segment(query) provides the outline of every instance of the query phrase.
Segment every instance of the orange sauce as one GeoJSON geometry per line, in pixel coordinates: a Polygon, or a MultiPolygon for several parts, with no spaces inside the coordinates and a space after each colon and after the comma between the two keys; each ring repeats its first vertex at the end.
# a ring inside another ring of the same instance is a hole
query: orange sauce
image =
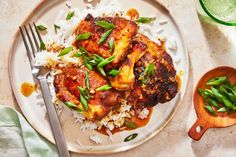
{"type": "MultiPolygon", "coordinates": [[[[130,121],[134,122],[135,123],[137,127],[136,129],[142,127],[144,127],[149,121],[151,117],[153,109],[153,107],[148,107],[150,108],[146,108],[149,110],[149,114],[147,118],[143,119],[138,118],[138,115],[133,116],[130,121]]],[[[129,128],[124,125],[124,126],[119,128],[115,128],[111,131],[113,135],[114,134],[125,130],[135,130],[131,128],[129,128]]],[[[105,126],[104,128],[103,126],[100,130],[96,130],[100,133],[107,135],[106,130],[105,126]]]]}
{"type": "Polygon", "coordinates": [[[178,86],[178,91],[180,91],[182,83],[182,79],[181,79],[180,75],[176,75],[176,79],[178,86]]]}
{"type": "Polygon", "coordinates": [[[22,83],[21,87],[21,91],[22,95],[24,95],[26,97],[30,96],[36,89],[36,87],[37,89],[36,84],[28,83],[29,82],[26,82],[22,83]]]}
{"type": "Polygon", "coordinates": [[[128,16],[133,20],[134,19],[140,18],[139,17],[139,13],[136,9],[132,8],[128,10],[126,14],[128,16]]]}

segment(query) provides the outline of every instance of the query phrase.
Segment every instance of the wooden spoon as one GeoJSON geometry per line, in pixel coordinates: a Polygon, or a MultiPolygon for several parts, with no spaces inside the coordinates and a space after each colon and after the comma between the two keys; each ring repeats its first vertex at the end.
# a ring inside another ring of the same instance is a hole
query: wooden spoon
{"type": "Polygon", "coordinates": [[[234,124],[236,124],[236,112],[234,113],[226,114],[228,113],[218,113],[216,117],[207,112],[204,107],[204,100],[202,96],[198,93],[198,88],[202,88],[204,89],[210,86],[205,85],[207,84],[205,83],[210,79],[219,76],[227,76],[231,83],[235,84],[236,82],[236,69],[231,67],[221,66],[223,67],[218,67],[209,71],[200,79],[196,87],[194,94],[194,105],[197,116],[197,120],[191,128],[188,133],[188,134],[191,138],[195,140],[199,140],[203,135],[208,128],[220,128],[230,126],[234,124]]]}

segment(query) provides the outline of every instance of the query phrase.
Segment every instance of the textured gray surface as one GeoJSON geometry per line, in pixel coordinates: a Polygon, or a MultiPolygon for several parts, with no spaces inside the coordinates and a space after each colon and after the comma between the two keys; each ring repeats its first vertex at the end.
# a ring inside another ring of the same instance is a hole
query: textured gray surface
{"type": "MultiPolygon", "coordinates": [[[[146,143],[132,150],[108,156],[115,157],[121,156],[126,157],[137,157],[148,156],[152,157],[157,156],[174,157],[188,157],[192,156],[199,157],[214,157],[223,156],[232,157],[236,156],[236,126],[234,126],[222,129],[209,129],[199,142],[194,142],[188,137],[187,132],[196,119],[196,116],[192,102],[193,89],[201,75],[214,67],[221,65],[228,65],[236,68],[236,29],[232,27],[229,27],[212,24],[198,18],[195,8],[194,0],[160,0],[172,13],[174,17],[181,29],[189,51],[190,59],[190,78],[185,98],[179,109],[173,119],[162,132],[146,143]]],[[[24,0],[20,1],[14,0],[0,0],[0,25],[1,23],[0,35],[0,104],[10,105],[19,110],[19,108],[16,103],[12,94],[8,74],[7,59],[8,61],[8,54],[14,34],[23,20],[29,13],[40,1],[36,0],[24,0]]],[[[76,157],[81,155],[76,154],[72,154],[72,157],[76,157]]]]}

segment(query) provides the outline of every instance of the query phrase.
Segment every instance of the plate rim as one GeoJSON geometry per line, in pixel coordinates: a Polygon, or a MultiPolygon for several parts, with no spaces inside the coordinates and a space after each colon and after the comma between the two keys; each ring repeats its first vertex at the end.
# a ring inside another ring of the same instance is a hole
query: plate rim
{"type": "MultiPolygon", "coordinates": [[[[161,9],[165,10],[172,20],[174,25],[175,25],[178,32],[179,32],[182,43],[183,49],[186,53],[186,59],[187,71],[185,71],[186,79],[186,84],[183,90],[182,97],[180,97],[180,101],[176,104],[176,106],[171,112],[166,121],[156,130],[144,139],[143,140],[131,145],[125,147],[119,148],[113,149],[115,150],[96,151],[91,152],[89,151],[79,151],[74,149],[70,149],[68,145],[68,150],[71,152],[82,154],[93,155],[101,155],[112,154],[126,151],[137,147],[145,143],[151,139],[164,129],[167,125],[172,120],[178,109],[183,102],[186,94],[186,90],[189,84],[189,64],[190,60],[188,48],[187,48],[185,39],[183,37],[183,33],[175,19],[171,11],[160,2],[157,0],[150,0],[153,2],[158,4],[161,9]]],[[[13,68],[12,64],[13,50],[16,40],[15,41],[16,37],[20,34],[19,30],[17,30],[14,34],[10,41],[11,42],[9,51],[8,52],[8,74],[12,92],[13,90],[13,95],[22,113],[22,114],[30,125],[34,128],[36,132],[47,140],[51,143],[55,145],[55,142],[52,136],[51,138],[50,135],[42,134],[43,131],[35,125],[32,124],[34,124],[30,119],[25,116],[25,112],[26,112],[21,106],[19,102],[19,99],[17,95],[18,92],[16,86],[15,86],[12,74],[13,74],[13,68]]],[[[47,0],[41,0],[30,12],[23,20],[19,26],[23,25],[33,17],[33,13],[38,11],[41,7],[47,3],[47,0]]]]}

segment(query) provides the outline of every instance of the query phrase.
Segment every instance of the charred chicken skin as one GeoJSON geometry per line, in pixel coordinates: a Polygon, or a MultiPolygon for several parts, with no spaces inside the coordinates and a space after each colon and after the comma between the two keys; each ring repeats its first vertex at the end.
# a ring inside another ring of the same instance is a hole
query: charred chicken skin
{"type": "Polygon", "coordinates": [[[89,119],[94,120],[99,120],[108,114],[112,110],[120,106],[123,99],[129,100],[127,101],[136,107],[154,106],[158,103],[164,103],[169,101],[174,98],[178,91],[178,85],[176,79],[176,73],[171,56],[165,51],[164,42],[159,46],[144,35],[137,33],[138,27],[135,22],[119,17],[114,17],[94,18],[92,15],[88,14],[86,18],[81,21],[75,31],[75,35],[78,35],[89,32],[91,34],[89,38],[85,40],[75,40],[74,45],[78,50],[81,46],[88,51],[93,59],[95,53],[105,59],[114,56],[114,60],[112,62],[105,66],[106,73],[112,69],[118,69],[119,73],[114,76],[109,76],[105,77],[101,75],[97,69],[89,70],[83,66],[81,67],[76,67],[64,68],[62,73],[55,76],[54,85],[56,89],[57,97],[64,102],[72,102],[82,108],[79,98],[81,94],[77,88],[79,86],[85,88],[85,71],[89,72],[89,80],[91,85],[90,89],[91,97],[88,101],[89,107],[89,111],[83,114],[89,119]],[[103,43],[99,42],[103,35],[108,30],[96,24],[96,22],[101,20],[112,24],[114,27],[103,43]],[[96,89],[104,85],[112,85],[111,89],[103,91],[96,91],[96,89]],[[109,42],[112,37],[114,40],[114,47],[113,51],[110,51],[109,42]]]}

